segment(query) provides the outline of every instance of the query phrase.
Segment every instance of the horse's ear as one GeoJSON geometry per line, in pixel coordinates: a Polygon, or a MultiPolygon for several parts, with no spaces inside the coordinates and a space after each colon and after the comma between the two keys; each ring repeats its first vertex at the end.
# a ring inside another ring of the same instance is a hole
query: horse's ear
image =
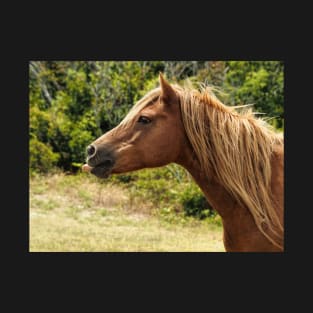
{"type": "Polygon", "coordinates": [[[175,91],[171,85],[167,82],[161,73],[159,73],[159,80],[161,88],[161,96],[165,103],[172,104],[170,103],[175,103],[178,101],[178,97],[175,91]]]}

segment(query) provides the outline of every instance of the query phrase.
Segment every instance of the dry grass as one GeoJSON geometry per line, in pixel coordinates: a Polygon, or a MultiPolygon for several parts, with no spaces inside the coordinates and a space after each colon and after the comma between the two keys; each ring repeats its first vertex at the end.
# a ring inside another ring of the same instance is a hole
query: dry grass
{"type": "Polygon", "coordinates": [[[100,183],[97,179],[85,174],[76,176],[67,176],[63,174],[52,174],[54,175],[33,177],[30,180],[30,251],[57,251],[61,252],[74,251],[112,251],[116,252],[163,251],[225,251],[222,242],[222,232],[221,227],[192,219],[176,223],[165,221],[159,214],[148,213],[147,207],[141,199],[129,200],[129,193],[121,187],[114,185],[100,183]]]}

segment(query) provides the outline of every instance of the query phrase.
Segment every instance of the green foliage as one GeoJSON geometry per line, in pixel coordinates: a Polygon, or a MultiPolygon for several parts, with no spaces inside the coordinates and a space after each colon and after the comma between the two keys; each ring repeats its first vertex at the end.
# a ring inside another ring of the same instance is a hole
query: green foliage
{"type": "Polygon", "coordinates": [[[45,111],[41,111],[38,107],[34,106],[35,107],[30,107],[30,122],[29,126],[30,136],[32,138],[37,138],[41,141],[44,142],[48,142],[49,138],[48,134],[50,126],[50,118],[49,114],[45,111]]]}
{"type": "Polygon", "coordinates": [[[187,216],[185,217],[191,216],[203,219],[216,216],[216,214],[208,203],[202,192],[183,168],[175,164],[171,164],[161,168],[140,170],[126,175],[118,175],[110,177],[110,181],[119,184],[127,184],[128,189],[132,197],[139,198],[151,203],[153,208],[157,209],[162,216],[167,220],[176,219],[175,215],[187,216]]]}
{"type": "Polygon", "coordinates": [[[202,192],[201,191],[198,186],[193,183],[188,185],[181,194],[180,199],[180,201],[187,216],[195,216],[201,219],[204,218],[215,215],[215,211],[211,208],[202,192]]]}
{"type": "MultiPolygon", "coordinates": [[[[133,195],[139,196],[144,194],[146,198],[149,198],[153,205],[159,205],[160,203],[167,204],[175,205],[177,191],[175,187],[177,187],[177,179],[173,170],[174,168],[179,166],[173,164],[168,166],[156,169],[146,169],[132,173],[128,175],[122,175],[122,178],[118,179],[119,175],[112,179],[116,181],[126,181],[131,188],[133,195]]],[[[181,168],[180,171],[185,172],[181,168]]]]}
{"type": "Polygon", "coordinates": [[[71,159],[76,160],[82,160],[86,157],[85,151],[86,147],[89,143],[93,141],[93,137],[91,133],[85,130],[82,130],[78,128],[76,128],[72,130],[71,134],[71,138],[69,142],[69,146],[71,153],[71,159]]]}
{"type": "Polygon", "coordinates": [[[283,67],[283,62],[267,61],[260,62],[256,61],[230,61],[226,63],[228,70],[224,84],[224,88],[229,94],[229,101],[231,105],[249,104],[253,104],[256,111],[264,113],[271,117],[275,117],[270,122],[276,127],[282,129],[283,127],[283,90],[284,86],[283,67]]]}
{"type": "Polygon", "coordinates": [[[41,142],[37,139],[35,138],[31,138],[33,139],[30,139],[29,149],[30,159],[30,170],[33,171],[47,172],[53,168],[56,164],[58,160],[59,156],[58,154],[53,152],[51,147],[48,145],[41,142]]]}
{"type": "Polygon", "coordinates": [[[79,160],[83,161],[86,156],[85,152],[86,148],[94,139],[94,134],[96,131],[96,126],[95,117],[90,112],[86,112],[80,119],[77,123],[73,124],[70,131],[69,136],[70,136],[69,145],[71,156],[72,164],[79,161],[79,160]]]}

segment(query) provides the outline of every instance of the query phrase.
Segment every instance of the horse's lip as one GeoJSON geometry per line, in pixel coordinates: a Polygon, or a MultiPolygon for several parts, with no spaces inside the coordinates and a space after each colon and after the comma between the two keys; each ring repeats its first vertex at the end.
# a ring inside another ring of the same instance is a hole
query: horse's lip
{"type": "Polygon", "coordinates": [[[92,168],[92,167],[87,164],[84,164],[81,169],[82,169],[83,172],[90,172],[92,168]]]}

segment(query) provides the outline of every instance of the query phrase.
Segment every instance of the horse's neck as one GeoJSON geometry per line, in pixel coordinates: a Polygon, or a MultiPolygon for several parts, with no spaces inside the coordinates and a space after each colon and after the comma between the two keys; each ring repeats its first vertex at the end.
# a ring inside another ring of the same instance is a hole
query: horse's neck
{"type": "Polygon", "coordinates": [[[184,161],[179,163],[184,166],[193,177],[195,181],[199,186],[210,204],[219,214],[223,219],[227,219],[231,215],[233,215],[233,211],[235,204],[236,206],[236,201],[232,198],[223,186],[216,181],[213,177],[209,177],[205,176],[201,169],[199,164],[196,159],[190,159],[184,161]]]}
{"type": "Polygon", "coordinates": [[[239,205],[235,200],[217,180],[212,177],[206,177],[201,170],[198,161],[190,156],[185,158],[180,159],[178,163],[186,168],[192,176],[203,192],[208,201],[213,208],[221,216],[223,224],[224,238],[223,238],[226,251],[275,251],[276,249],[259,231],[249,210],[239,205]]]}

